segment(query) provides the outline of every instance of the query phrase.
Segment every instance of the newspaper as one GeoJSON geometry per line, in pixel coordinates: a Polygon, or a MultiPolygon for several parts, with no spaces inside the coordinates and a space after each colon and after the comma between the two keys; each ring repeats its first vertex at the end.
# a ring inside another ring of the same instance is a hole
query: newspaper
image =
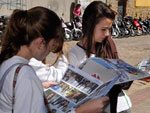
{"type": "Polygon", "coordinates": [[[150,76],[149,74],[137,68],[126,63],[120,59],[104,59],[104,60],[100,58],[90,58],[83,63],[83,64],[78,67],[73,66],[69,65],[67,70],[64,75],[63,79],[61,80],[60,84],[47,89],[45,92],[45,94],[48,100],[51,110],[55,112],[56,113],[66,113],[73,109],[74,108],[78,107],[87,101],[91,99],[106,96],[109,91],[115,84],[119,84],[143,78],[150,76]]]}
{"type": "Polygon", "coordinates": [[[150,75],[150,58],[146,58],[148,59],[145,59],[139,63],[138,68],[144,71],[149,73],[150,75]]]}

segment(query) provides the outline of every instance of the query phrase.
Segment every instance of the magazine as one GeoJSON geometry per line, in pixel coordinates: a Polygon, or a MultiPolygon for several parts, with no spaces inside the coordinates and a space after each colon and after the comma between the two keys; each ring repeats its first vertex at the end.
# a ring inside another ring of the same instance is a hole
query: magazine
{"type": "Polygon", "coordinates": [[[145,59],[139,63],[138,68],[144,71],[149,73],[150,75],[150,58],[146,58],[148,59],[145,59]]]}
{"type": "Polygon", "coordinates": [[[92,58],[91,58],[85,61],[79,68],[83,71],[95,77],[100,78],[100,80],[104,82],[104,83],[110,80],[110,81],[117,75],[121,74],[120,78],[116,81],[116,84],[124,83],[127,82],[140,79],[145,78],[150,76],[149,73],[146,72],[141,69],[138,69],[138,68],[127,63],[120,59],[103,59],[105,60],[98,58],[94,58],[96,57],[92,58]]]}
{"type": "MultiPolygon", "coordinates": [[[[150,74],[150,58],[147,58],[143,60],[138,64],[138,68],[141,69],[141,70],[146,72],[150,74]]],[[[147,78],[142,79],[143,81],[150,82],[150,77],[145,77],[147,78]]]]}
{"type": "Polygon", "coordinates": [[[105,59],[97,58],[93,57],[95,58],[90,58],[88,59],[82,64],[78,67],[72,66],[74,65],[69,65],[67,70],[64,75],[64,76],[59,85],[54,86],[47,89],[46,88],[45,95],[48,100],[49,105],[52,111],[54,111],[57,113],[66,113],[73,109],[78,107],[87,101],[91,99],[106,96],[111,88],[116,84],[119,84],[139,79],[144,78],[150,76],[149,74],[135,67],[128,64],[120,59],[105,59]]]}

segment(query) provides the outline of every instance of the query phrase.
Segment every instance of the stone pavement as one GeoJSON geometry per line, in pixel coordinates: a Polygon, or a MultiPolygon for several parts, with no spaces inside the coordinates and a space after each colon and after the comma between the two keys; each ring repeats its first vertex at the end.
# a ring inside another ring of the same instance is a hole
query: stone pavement
{"type": "Polygon", "coordinates": [[[132,105],[131,112],[134,113],[150,113],[150,82],[146,82],[141,80],[135,80],[131,86],[129,90],[125,91],[130,98],[132,103],[132,105]]]}

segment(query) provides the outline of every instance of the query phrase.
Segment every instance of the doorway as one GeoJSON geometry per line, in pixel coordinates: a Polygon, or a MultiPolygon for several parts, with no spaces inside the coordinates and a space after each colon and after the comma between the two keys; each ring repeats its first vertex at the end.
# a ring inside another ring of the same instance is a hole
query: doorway
{"type": "Polygon", "coordinates": [[[117,20],[124,19],[122,18],[126,16],[126,12],[127,0],[119,0],[118,3],[118,16],[117,19],[119,19],[117,20]]]}

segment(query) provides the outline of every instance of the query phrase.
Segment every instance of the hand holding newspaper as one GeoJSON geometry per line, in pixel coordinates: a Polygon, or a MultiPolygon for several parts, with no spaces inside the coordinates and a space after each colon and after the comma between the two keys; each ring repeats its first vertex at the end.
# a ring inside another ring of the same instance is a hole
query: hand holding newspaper
{"type": "Polygon", "coordinates": [[[69,112],[72,108],[75,108],[79,106],[89,100],[95,98],[106,96],[110,90],[115,84],[119,84],[139,79],[144,78],[150,76],[149,74],[137,68],[130,65],[119,59],[109,59],[93,58],[89,58],[81,65],[79,67],[75,67],[71,65],[69,65],[67,70],[64,76],[59,85],[57,85],[47,89],[45,92],[45,94],[48,100],[50,108],[58,113],[65,113],[69,112]]]}

